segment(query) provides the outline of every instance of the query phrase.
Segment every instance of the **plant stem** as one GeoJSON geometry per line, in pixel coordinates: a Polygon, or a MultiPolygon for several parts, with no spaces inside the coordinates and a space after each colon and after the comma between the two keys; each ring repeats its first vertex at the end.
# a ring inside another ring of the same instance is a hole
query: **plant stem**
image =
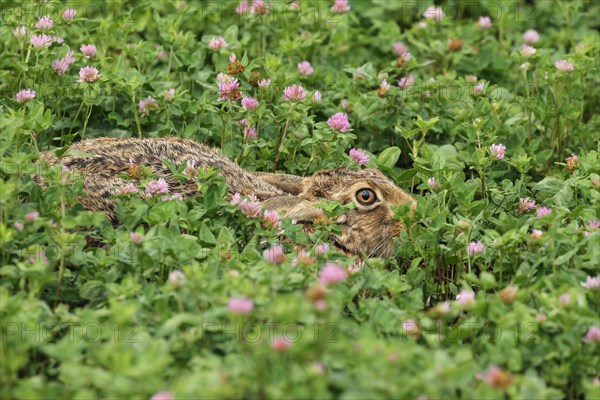
{"type": "MultiPolygon", "coordinates": [[[[82,101],[74,119],[69,130],[68,135],[69,136],[70,136],[74,127],[75,122],[76,122],[79,115],[83,107],[84,103],[83,99],[82,101]]],[[[61,137],[61,143],[63,140],[62,135],[61,137]]]]}
{"type": "MultiPolygon", "coordinates": [[[[65,267],[65,263],[64,232],[64,228],[61,227],[60,238],[60,253],[59,274],[55,294],[55,298],[54,307],[57,306],[60,299],[61,287],[62,282],[64,274],[65,267]]],[[[65,206],[65,188],[63,184],[60,193],[60,205],[61,221],[63,221],[65,217],[66,213],[65,206]]]]}
{"type": "Polygon", "coordinates": [[[59,266],[59,272],[56,290],[55,293],[55,298],[54,307],[56,307],[57,306],[60,299],[61,290],[61,286],[64,274],[65,265],[64,264],[64,246],[61,238],[61,243],[60,247],[61,251],[61,256],[59,266]]]}
{"type": "MultiPolygon", "coordinates": [[[[166,116],[166,123],[167,125],[171,125],[171,116],[170,105],[167,105],[166,116]]],[[[171,133],[173,130],[173,128],[171,128],[169,133],[171,133]]]]}
{"type": "Polygon", "coordinates": [[[531,146],[532,134],[532,123],[531,125],[532,118],[532,114],[531,109],[529,105],[530,94],[527,77],[527,71],[525,70],[524,69],[523,74],[525,82],[526,96],[526,100],[528,116],[528,145],[531,146]]]}
{"type": "Polygon", "coordinates": [[[244,138],[242,147],[240,151],[240,154],[237,161],[238,165],[239,163],[240,165],[243,158],[245,149],[247,145],[247,139],[245,136],[244,138]]]}
{"type": "Polygon", "coordinates": [[[500,266],[500,276],[499,274],[500,280],[500,284],[503,288],[504,285],[503,278],[503,265],[502,258],[503,260],[502,253],[503,252],[500,252],[498,260],[499,260],[500,266]]]}
{"type": "Polygon", "coordinates": [[[221,139],[221,143],[220,148],[223,149],[224,145],[225,132],[226,128],[226,121],[224,117],[221,117],[222,121],[222,126],[221,139]]]}
{"type": "Polygon", "coordinates": [[[583,74],[580,75],[581,81],[582,93],[580,113],[580,124],[582,125],[584,121],[585,103],[585,98],[586,98],[585,94],[586,90],[585,81],[583,74]]]}
{"type": "MultiPolygon", "coordinates": [[[[485,179],[485,170],[486,169],[481,166],[478,170],[481,179],[482,191],[482,196],[485,200],[487,197],[485,179]]],[[[478,128],[476,132],[477,134],[477,145],[480,150],[481,148],[480,131],[478,128]]]]}
{"type": "Polygon", "coordinates": [[[482,195],[484,199],[487,198],[487,192],[485,180],[484,171],[482,168],[480,171],[481,182],[482,184],[482,195]]]}
{"type": "Polygon", "coordinates": [[[277,146],[275,161],[275,170],[277,169],[281,152],[283,148],[286,134],[288,129],[291,116],[291,115],[287,118],[283,133],[277,146]]]}
{"type": "Polygon", "coordinates": [[[139,117],[136,103],[135,94],[136,93],[132,92],[131,96],[136,124],[139,138],[143,138],[142,137],[141,125],[139,117]]]}
{"type": "Polygon", "coordinates": [[[314,151],[311,151],[311,156],[308,163],[307,164],[306,168],[302,176],[306,176],[307,172],[308,173],[310,166],[314,159],[314,151]]]}
{"type": "Polygon", "coordinates": [[[81,135],[81,139],[82,141],[85,137],[85,134],[87,126],[92,109],[93,106],[92,105],[88,105],[84,122],[83,130],[81,135]]]}
{"type": "Polygon", "coordinates": [[[169,56],[167,70],[167,76],[169,79],[171,72],[173,55],[173,48],[171,45],[169,51],[169,56]]]}
{"type": "Polygon", "coordinates": [[[531,110],[528,110],[528,145],[531,146],[532,134],[532,114],[531,110]]]}

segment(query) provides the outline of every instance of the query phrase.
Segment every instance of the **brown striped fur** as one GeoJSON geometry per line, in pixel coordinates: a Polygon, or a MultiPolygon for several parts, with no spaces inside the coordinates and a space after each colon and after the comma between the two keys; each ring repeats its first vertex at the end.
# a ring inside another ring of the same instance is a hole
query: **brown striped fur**
{"type": "Polygon", "coordinates": [[[178,166],[192,160],[197,168],[216,167],[227,182],[230,193],[255,194],[262,201],[265,208],[278,210],[298,223],[309,224],[320,215],[316,206],[322,199],[337,201],[343,204],[354,202],[356,207],[336,219],[336,223],[342,226],[342,234],[331,238],[337,247],[352,255],[381,256],[391,256],[393,252],[393,239],[402,229],[400,222],[392,220],[390,205],[398,205],[415,201],[412,197],[400,189],[375,168],[356,171],[341,169],[320,171],[310,177],[305,178],[292,175],[260,172],[248,172],[222,154],[217,150],[191,140],[171,138],[127,139],[102,138],[82,141],[72,146],[66,156],[59,159],[52,153],[42,153],[40,162],[52,165],[62,164],[83,174],[86,194],[80,200],[86,209],[103,211],[112,217],[113,204],[111,198],[116,188],[129,182],[117,176],[128,172],[130,159],[134,164],[152,168],[154,174],[164,178],[169,185],[171,192],[179,192],[185,197],[196,196],[197,188],[192,179],[184,184],[173,177],[169,169],[161,160],[166,159],[178,166]],[[368,207],[361,206],[355,199],[358,191],[366,188],[371,189],[377,193],[378,203],[368,207]]]}

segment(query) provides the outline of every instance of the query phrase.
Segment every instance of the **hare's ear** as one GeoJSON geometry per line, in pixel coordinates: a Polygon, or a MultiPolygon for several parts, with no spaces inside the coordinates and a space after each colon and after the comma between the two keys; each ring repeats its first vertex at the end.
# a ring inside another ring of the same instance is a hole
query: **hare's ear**
{"type": "Polygon", "coordinates": [[[305,222],[313,220],[322,214],[316,206],[315,202],[308,201],[295,196],[279,196],[263,200],[263,205],[266,209],[275,210],[279,212],[284,211],[284,216],[292,219],[294,223],[303,221],[305,222]]]}
{"type": "Polygon", "coordinates": [[[282,174],[259,172],[253,172],[254,175],[261,180],[266,182],[272,185],[286,193],[293,195],[299,195],[303,190],[303,184],[304,178],[299,176],[292,175],[286,174],[282,174]]]}

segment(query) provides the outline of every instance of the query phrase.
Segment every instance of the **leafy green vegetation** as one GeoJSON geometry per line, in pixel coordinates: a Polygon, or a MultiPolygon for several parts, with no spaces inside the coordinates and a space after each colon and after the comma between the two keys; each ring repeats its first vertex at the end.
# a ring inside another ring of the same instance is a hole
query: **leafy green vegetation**
{"type": "Polygon", "coordinates": [[[140,1],[24,2],[2,4],[0,100],[0,249],[1,398],[54,398],[396,398],[419,399],[454,398],[600,398],[600,220],[598,3],[580,1],[444,2],[436,9],[432,3],[368,0],[300,2],[140,1]],[[413,214],[406,205],[393,210],[406,227],[395,242],[395,258],[362,260],[336,252],[327,238],[340,228],[331,223],[346,207],[324,202],[324,214],[309,233],[288,219],[263,216],[230,201],[224,179],[215,170],[186,172],[186,165],[169,165],[179,179],[197,179],[198,195],[191,200],[143,195],[154,175],[116,197],[117,227],[101,213],[84,210],[77,198],[83,194],[82,177],[75,171],[36,164],[40,151],[53,151],[62,157],[77,140],[106,137],[182,137],[213,145],[248,170],[309,175],[326,168],[377,168],[418,200],[413,214]],[[33,175],[44,177],[40,187],[33,175]]]}

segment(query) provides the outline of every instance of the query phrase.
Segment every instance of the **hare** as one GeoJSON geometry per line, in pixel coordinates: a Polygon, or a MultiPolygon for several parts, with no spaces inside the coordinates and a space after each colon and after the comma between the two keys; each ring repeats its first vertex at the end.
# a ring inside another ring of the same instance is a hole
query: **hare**
{"type": "Polygon", "coordinates": [[[355,207],[337,218],[335,222],[341,226],[342,233],[331,238],[337,249],[352,255],[365,255],[369,257],[388,257],[393,255],[393,238],[404,228],[400,222],[392,220],[393,213],[389,206],[410,202],[413,207],[416,200],[399,188],[376,169],[367,169],[356,171],[344,169],[322,170],[309,177],[246,171],[215,149],[191,140],[172,138],[127,139],[99,138],[80,142],[72,146],[66,156],[59,159],[52,153],[42,153],[40,162],[52,165],[60,164],[84,174],[84,188],[87,194],[79,199],[86,209],[105,212],[114,220],[112,196],[117,188],[131,182],[119,176],[141,166],[152,168],[154,174],[164,178],[171,192],[179,192],[184,198],[196,195],[197,187],[193,180],[183,183],[173,177],[169,168],[162,162],[165,158],[176,165],[187,164],[196,168],[216,167],[225,179],[230,193],[253,194],[261,201],[264,208],[278,211],[296,223],[310,225],[314,219],[323,214],[316,206],[323,198],[343,204],[354,203],[355,207]]]}

